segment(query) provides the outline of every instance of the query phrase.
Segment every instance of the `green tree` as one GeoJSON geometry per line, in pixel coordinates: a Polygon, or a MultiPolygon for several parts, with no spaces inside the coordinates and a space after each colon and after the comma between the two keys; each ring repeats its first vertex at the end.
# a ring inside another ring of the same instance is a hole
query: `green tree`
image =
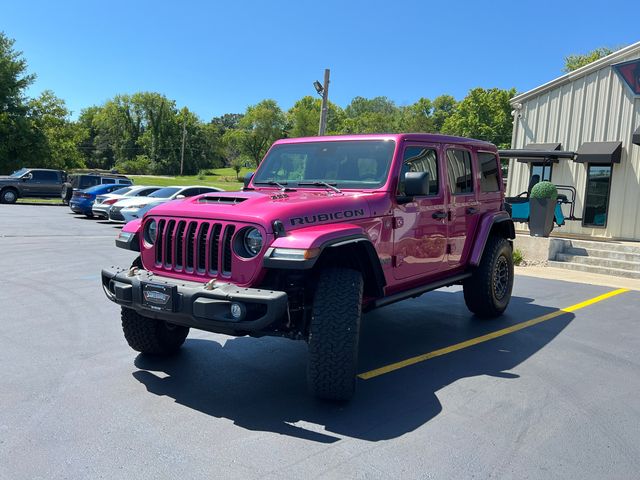
{"type": "Polygon", "coordinates": [[[284,130],[286,122],[285,115],[274,100],[268,99],[254,105],[248,107],[244,116],[239,123],[239,127],[246,133],[242,137],[242,144],[243,152],[258,165],[265,154],[271,143],[280,138],[284,138],[284,130]]]}
{"type": "Polygon", "coordinates": [[[27,63],[21,52],[14,49],[14,40],[7,37],[4,33],[0,31],[0,140],[0,173],[8,173],[23,166],[30,165],[39,158],[46,144],[46,140],[29,115],[29,106],[24,94],[25,89],[35,81],[35,74],[27,74],[27,63]]]}
{"type": "Polygon", "coordinates": [[[502,148],[507,148],[511,144],[512,122],[510,99],[515,96],[516,89],[504,90],[496,88],[491,89],[473,88],[468,94],[455,108],[453,112],[444,122],[442,132],[448,134],[480,139],[491,142],[502,148]]]}
{"type": "MultiPolygon", "coordinates": [[[[322,102],[320,98],[315,98],[311,96],[305,96],[296,102],[292,108],[287,112],[288,136],[293,137],[299,137],[314,136],[318,134],[320,117],[321,106],[322,102]]],[[[342,131],[342,124],[344,117],[344,112],[339,106],[329,101],[327,109],[327,123],[326,134],[335,134],[342,131]]]]}
{"type": "Polygon", "coordinates": [[[369,99],[359,96],[354,98],[350,104],[345,109],[345,118],[343,128],[343,133],[384,133],[397,132],[399,128],[400,111],[393,101],[385,97],[381,96],[369,99]]]}
{"type": "Polygon", "coordinates": [[[570,72],[575,70],[617,51],[620,48],[599,47],[585,54],[574,54],[565,57],[565,65],[563,69],[564,72],[570,72]]]}
{"type": "Polygon", "coordinates": [[[399,126],[398,131],[403,132],[424,132],[431,133],[436,131],[435,129],[433,115],[433,103],[427,98],[421,98],[415,103],[409,106],[401,108],[399,119],[399,126]]]}
{"type": "Polygon", "coordinates": [[[453,96],[449,95],[440,95],[433,100],[433,110],[432,114],[433,118],[434,128],[435,132],[441,132],[446,119],[452,114],[455,109],[457,102],[453,96]]]}
{"type": "Polygon", "coordinates": [[[43,135],[45,139],[45,144],[40,158],[32,162],[30,166],[63,169],[84,168],[85,164],[83,156],[77,147],[88,134],[81,125],[70,121],[70,113],[63,100],[55,96],[52,91],[46,90],[37,98],[29,101],[29,111],[35,126],[43,135]]]}

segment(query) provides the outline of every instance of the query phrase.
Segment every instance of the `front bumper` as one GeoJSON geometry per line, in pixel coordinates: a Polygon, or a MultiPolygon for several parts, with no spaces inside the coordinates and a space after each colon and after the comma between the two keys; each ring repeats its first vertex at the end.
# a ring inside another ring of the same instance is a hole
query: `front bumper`
{"type": "Polygon", "coordinates": [[[109,211],[111,207],[111,205],[94,204],[92,207],[92,212],[95,216],[103,218],[109,218],[109,211]]]}
{"type": "Polygon", "coordinates": [[[119,305],[136,310],[143,316],[163,320],[176,324],[213,332],[234,335],[257,334],[266,333],[270,325],[287,317],[288,297],[285,292],[241,287],[227,283],[214,283],[210,289],[203,283],[185,281],[156,275],[145,270],[112,267],[102,270],[102,285],[107,297],[119,305]],[[170,301],[158,306],[144,294],[150,291],[170,292],[170,301]],[[234,303],[239,304],[244,316],[240,319],[235,319],[231,314],[231,307],[234,303]]]}

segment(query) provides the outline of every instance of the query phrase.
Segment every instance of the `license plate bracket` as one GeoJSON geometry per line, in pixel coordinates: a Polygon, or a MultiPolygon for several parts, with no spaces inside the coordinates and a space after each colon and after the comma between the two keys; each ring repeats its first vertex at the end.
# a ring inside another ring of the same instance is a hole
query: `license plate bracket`
{"type": "Polygon", "coordinates": [[[175,286],[142,282],[142,301],[144,306],[154,310],[171,312],[175,311],[175,303],[177,296],[177,287],[175,286]]]}

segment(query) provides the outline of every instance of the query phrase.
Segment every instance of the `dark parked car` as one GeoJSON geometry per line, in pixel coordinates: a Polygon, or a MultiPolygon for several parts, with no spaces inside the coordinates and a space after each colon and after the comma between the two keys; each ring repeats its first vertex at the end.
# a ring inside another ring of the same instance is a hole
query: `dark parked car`
{"type": "Polygon", "coordinates": [[[63,183],[66,178],[66,172],[58,170],[44,169],[23,168],[14,172],[8,176],[0,176],[0,202],[10,204],[16,202],[18,198],[56,198],[61,194],[63,183]]]}
{"type": "Polygon", "coordinates": [[[75,190],[83,190],[94,186],[106,184],[115,184],[121,186],[132,185],[132,181],[123,175],[111,173],[91,172],[89,173],[82,173],[70,174],[62,187],[60,194],[62,198],[63,203],[68,203],[71,199],[75,190]]]}

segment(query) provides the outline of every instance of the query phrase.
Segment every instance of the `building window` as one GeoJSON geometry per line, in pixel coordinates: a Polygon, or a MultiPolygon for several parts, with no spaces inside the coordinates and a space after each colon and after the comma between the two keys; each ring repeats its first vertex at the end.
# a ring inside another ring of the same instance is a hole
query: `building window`
{"type": "Polygon", "coordinates": [[[610,192],[612,165],[600,165],[588,164],[585,206],[583,217],[583,226],[606,227],[610,192]]]}
{"type": "Polygon", "coordinates": [[[552,175],[552,169],[553,163],[544,164],[546,163],[531,163],[531,179],[536,175],[538,176],[538,181],[551,181],[552,175]]]}
{"type": "Polygon", "coordinates": [[[481,192],[496,192],[500,190],[498,171],[499,165],[496,154],[480,152],[478,154],[478,162],[480,166],[481,174],[481,192]]]}
{"type": "Polygon", "coordinates": [[[449,184],[451,193],[455,195],[460,194],[473,193],[473,178],[470,152],[463,150],[447,150],[447,163],[449,184]]]}

